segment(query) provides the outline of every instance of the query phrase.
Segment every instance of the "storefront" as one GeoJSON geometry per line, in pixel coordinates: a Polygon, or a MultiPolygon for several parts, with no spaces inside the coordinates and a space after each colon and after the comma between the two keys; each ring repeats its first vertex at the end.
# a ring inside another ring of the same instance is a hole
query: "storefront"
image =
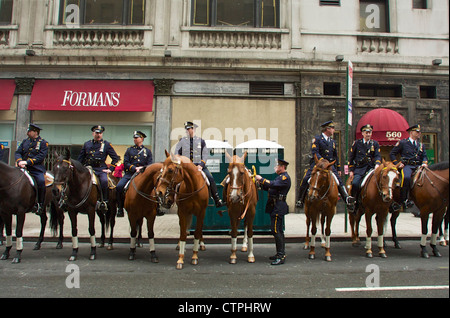
{"type": "Polygon", "coordinates": [[[16,121],[15,113],[16,109],[15,104],[17,103],[17,99],[14,97],[14,93],[16,85],[14,80],[8,79],[0,79],[0,142],[5,148],[5,153],[2,159],[3,162],[9,163],[11,154],[12,143],[14,139],[15,119],[16,121]]]}

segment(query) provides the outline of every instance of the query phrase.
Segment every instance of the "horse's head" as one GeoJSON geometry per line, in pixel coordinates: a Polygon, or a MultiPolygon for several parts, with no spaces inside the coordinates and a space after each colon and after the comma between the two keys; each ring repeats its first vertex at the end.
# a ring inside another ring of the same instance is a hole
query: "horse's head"
{"type": "Polygon", "coordinates": [[[247,153],[246,151],[242,157],[236,156],[231,157],[227,152],[226,155],[229,160],[228,174],[231,193],[230,191],[229,198],[232,203],[237,203],[244,200],[245,194],[244,187],[245,189],[245,174],[249,174],[244,164],[247,153]]]}
{"type": "Polygon", "coordinates": [[[310,185],[308,193],[308,200],[313,201],[317,200],[325,196],[330,188],[332,180],[332,167],[335,161],[330,162],[325,159],[319,160],[315,157],[316,164],[311,172],[310,185]]]}
{"type": "Polygon", "coordinates": [[[167,157],[163,164],[161,171],[156,183],[155,192],[159,203],[162,207],[166,208],[170,208],[174,202],[174,198],[175,190],[176,186],[183,180],[183,170],[180,158],[172,154],[169,154],[166,150],[166,155],[167,157]]]}
{"type": "Polygon", "coordinates": [[[395,165],[389,161],[387,162],[383,159],[382,163],[377,169],[375,173],[379,172],[377,180],[378,184],[377,187],[383,201],[387,203],[393,200],[393,193],[395,188],[399,186],[400,175],[398,169],[399,164],[395,165]]]}
{"type": "Polygon", "coordinates": [[[64,155],[59,155],[58,158],[53,167],[54,179],[52,193],[55,199],[60,200],[60,197],[63,191],[63,187],[65,187],[72,176],[74,168],[70,158],[70,151],[66,151],[64,155]]]}

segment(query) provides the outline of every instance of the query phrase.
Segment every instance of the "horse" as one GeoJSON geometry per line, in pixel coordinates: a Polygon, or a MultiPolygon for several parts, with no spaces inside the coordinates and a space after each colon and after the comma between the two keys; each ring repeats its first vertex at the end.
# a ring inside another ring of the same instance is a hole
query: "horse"
{"type": "Polygon", "coordinates": [[[354,215],[350,213],[350,220],[353,245],[358,245],[359,239],[359,225],[362,215],[365,214],[367,239],[366,240],[366,257],[373,258],[372,245],[372,218],[375,213],[378,232],[378,240],[379,256],[383,258],[387,257],[384,248],[384,226],[392,203],[394,198],[394,191],[399,185],[399,181],[400,175],[398,169],[399,164],[395,165],[391,161],[386,162],[383,158],[381,165],[376,168],[373,172],[368,174],[363,181],[364,185],[362,186],[360,194],[361,200],[361,205],[354,215]]]}
{"type": "Polygon", "coordinates": [[[448,210],[447,210],[444,217],[443,221],[444,225],[444,230],[442,230],[442,225],[439,229],[439,237],[440,245],[443,246],[448,246],[449,242],[449,217],[448,210]]]}
{"type": "Polygon", "coordinates": [[[125,198],[124,206],[127,212],[130,226],[130,250],[128,260],[135,260],[137,234],[141,232],[140,229],[142,225],[144,216],[147,221],[148,236],[152,263],[158,263],[159,261],[155,251],[154,230],[153,230],[157,209],[157,202],[154,190],[159,174],[163,166],[163,163],[155,163],[146,167],[144,171],[139,173],[133,178],[131,180],[126,193],[125,198]]]}
{"type": "Polygon", "coordinates": [[[226,193],[228,213],[230,218],[231,230],[231,249],[230,264],[236,264],[237,260],[236,252],[237,250],[237,240],[238,228],[240,221],[244,219],[244,239],[242,249],[243,253],[248,250],[248,255],[247,259],[249,263],[255,263],[255,258],[253,252],[253,224],[258,196],[257,190],[255,184],[252,180],[244,164],[247,153],[246,151],[242,157],[235,156],[231,157],[227,152],[226,155],[229,161],[228,171],[228,183],[226,189],[226,193]]]}
{"type": "Polygon", "coordinates": [[[52,190],[53,198],[58,201],[60,206],[66,205],[71,222],[72,232],[72,253],[68,261],[76,261],[78,253],[78,240],[77,217],[78,213],[87,214],[89,221],[89,229],[91,248],[89,259],[96,260],[95,217],[97,200],[99,189],[93,185],[92,176],[92,172],[78,161],[70,158],[70,151],[66,151],[65,154],[59,156],[54,165],[53,171],[55,176],[54,181],[54,185],[52,190]]]}
{"type": "Polygon", "coordinates": [[[420,167],[415,174],[413,178],[412,187],[410,192],[410,196],[420,211],[421,225],[421,256],[425,258],[429,258],[429,254],[426,248],[426,243],[427,239],[429,214],[433,213],[432,224],[432,233],[430,243],[434,256],[440,257],[441,255],[436,245],[438,231],[449,205],[449,161],[435,164],[428,167],[420,167]]]}
{"type": "Polygon", "coordinates": [[[112,175],[108,175],[108,201],[106,213],[102,213],[97,211],[101,224],[101,233],[100,244],[97,246],[101,248],[105,247],[106,236],[106,232],[109,228],[110,232],[108,242],[107,250],[113,250],[114,237],[113,237],[117,207],[116,186],[118,182],[118,179],[112,175]]]}
{"type": "Polygon", "coordinates": [[[189,158],[182,156],[169,154],[166,149],[166,159],[164,163],[156,185],[155,192],[159,203],[162,207],[169,208],[176,202],[178,207],[178,213],[180,230],[179,249],[179,256],[176,267],[178,269],[182,269],[184,265],[184,258],[187,234],[194,214],[197,220],[194,235],[193,255],[191,260],[191,264],[198,265],[198,253],[200,241],[202,238],[202,231],[205,214],[209,199],[209,192],[206,180],[200,172],[197,166],[191,162],[189,158]]]}
{"type": "Polygon", "coordinates": [[[310,186],[305,201],[305,210],[307,230],[304,249],[310,248],[309,259],[315,259],[315,241],[319,219],[321,219],[322,235],[322,241],[326,251],[325,256],[325,261],[331,261],[330,245],[331,225],[332,220],[336,212],[336,208],[338,197],[338,179],[333,175],[332,167],[335,161],[330,162],[325,159],[318,160],[314,155],[315,165],[311,173],[310,186]],[[311,225],[311,237],[308,236],[311,225]],[[326,221],[326,227],[323,226],[326,221]]]}

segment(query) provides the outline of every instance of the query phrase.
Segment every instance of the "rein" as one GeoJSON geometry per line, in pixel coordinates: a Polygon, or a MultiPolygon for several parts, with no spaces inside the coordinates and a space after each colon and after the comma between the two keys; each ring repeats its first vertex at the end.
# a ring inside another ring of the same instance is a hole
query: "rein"
{"type": "MultiPolygon", "coordinates": [[[[245,198],[249,195],[250,195],[248,198],[247,203],[244,210],[241,214],[238,219],[240,220],[244,219],[248,209],[253,195],[252,190],[253,190],[254,182],[250,182],[255,179],[256,174],[256,170],[254,165],[253,168],[253,174],[251,178],[249,177],[250,183],[249,189],[247,193],[243,196],[241,201],[240,202],[243,206],[245,203],[245,198]]],[[[234,187],[230,185],[229,189],[232,190],[242,190],[246,184],[242,184],[244,185],[238,187],[234,187]]],[[[230,199],[230,195],[228,195],[228,202],[230,199]]]]}

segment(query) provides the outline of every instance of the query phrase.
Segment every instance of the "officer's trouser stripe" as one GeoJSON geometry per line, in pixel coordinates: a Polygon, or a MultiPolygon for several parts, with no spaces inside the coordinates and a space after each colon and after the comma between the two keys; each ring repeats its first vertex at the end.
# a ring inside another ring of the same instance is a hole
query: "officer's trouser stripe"
{"type": "Polygon", "coordinates": [[[276,214],[275,219],[274,229],[274,233],[277,234],[277,226],[278,214],[276,214]]]}

